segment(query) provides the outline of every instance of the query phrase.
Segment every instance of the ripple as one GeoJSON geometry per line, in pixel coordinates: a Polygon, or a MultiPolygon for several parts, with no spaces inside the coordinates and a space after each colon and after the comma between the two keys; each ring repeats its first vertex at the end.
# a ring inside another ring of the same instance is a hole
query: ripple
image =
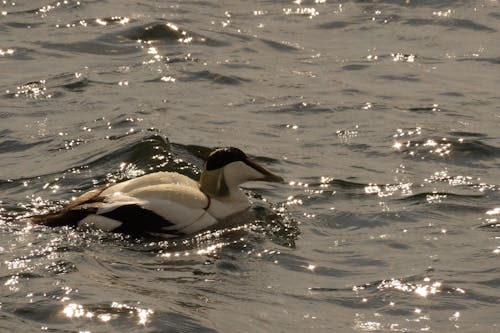
{"type": "Polygon", "coordinates": [[[293,104],[284,103],[276,103],[266,110],[258,111],[256,112],[264,112],[283,113],[295,115],[300,115],[305,116],[313,114],[329,113],[333,111],[330,107],[323,106],[319,103],[302,101],[304,102],[292,103],[293,104]]]}
{"type": "Polygon", "coordinates": [[[440,137],[433,137],[433,138],[409,140],[405,141],[399,139],[393,144],[396,151],[410,157],[419,157],[420,159],[433,158],[442,158],[442,160],[450,163],[462,165],[471,165],[476,164],[480,161],[494,160],[500,157],[500,148],[486,143],[480,140],[466,140],[463,138],[451,139],[440,137]]]}
{"type": "Polygon", "coordinates": [[[74,92],[82,92],[90,85],[90,81],[88,79],[84,78],[83,79],[79,79],[74,81],[75,82],[68,83],[63,85],[62,87],[67,90],[74,92]]]}
{"type": "Polygon", "coordinates": [[[253,230],[264,234],[276,244],[283,246],[294,248],[297,240],[300,234],[299,222],[287,212],[286,205],[282,204],[271,204],[271,211],[265,207],[253,207],[256,213],[256,217],[253,222],[254,226],[253,230]]]}
{"type": "Polygon", "coordinates": [[[134,46],[123,45],[115,43],[111,43],[104,41],[95,40],[93,41],[82,41],[71,43],[40,42],[38,44],[42,47],[47,49],[54,50],[62,51],[69,54],[79,53],[101,55],[128,55],[140,52],[140,50],[138,47],[134,46]]]}
{"type": "Polygon", "coordinates": [[[474,132],[458,131],[452,131],[448,133],[450,134],[450,135],[461,138],[462,137],[471,137],[482,138],[486,138],[487,136],[486,134],[478,132],[474,132]]]}
{"type": "Polygon", "coordinates": [[[283,13],[287,16],[293,15],[300,16],[305,16],[311,19],[319,15],[319,12],[313,7],[304,7],[300,6],[302,7],[293,8],[287,7],[288,8],[283,8],[283,13]]]}
{"type": "Polygon", "coordinates": [[[492,58],[494,57],[472,57],[468,58],[463,58],[457,59],[457,61],[462,62],[467,62],[471,61],[476,62],[482,62],[491,64],[495,65],[499,65],[500,63],[500,57],[492,58]]]}
{"type": "Polygon", "coordinates": [[[423,192],[412,194],[398,200],[416,204],[428,203],[433,204],[443,204],[441,209],[447,209],[451,211],[455,210],[476,211],[483,211],[483,208],[478,207],[477,204],[479,204],[483,201],[484,195],[478,194],[479,195],[467,194],[458,194],[446,192],[431,191],[433,192],[423,192]]]}
{"type": "Polygon", "coordinates": [[[486,160],[493,159],[500,157],[500,148],[488,144],[480,140],[474,140],[470,141],[463,141],[459,144],[455,146],[455,150],[459,156],[465,160],[470,159],[486,160]]]}
{"type": "Polygon", "coordinates": [[[47,80],[36,81],[30,82],[20,85],[16,87],[16,92],[7,91],[6,97],[16,98],[20,97],[24,97],[32,99],[48,99],[52,98],[52,94],[47,91],[47,84],[46,86],[47,80]]]}
{"type": "Polygon", "coordinates": [[[319,25],[318,27],[321,29],[331,30],[334,29],[342,29],[351,25],[352,23],[347,22],[343,21],[331,21],[333,22],[324,23],[319,25]]]}
{"type": "MultiPolygon", "coordinates": [[[[39,27],[43,25],[43,22],[5,22],[4,25],[12,28],[21,29],[27,29],[39,27]]],[[[15,13],[10,13],[13,14],[15,13]]]]}
{"type": "Polygon", "coordinates": [[[65,93],[62,89],[73,92],[81,92],[86,90],[92,84],[103,84],[105,83],[90,80],[84,77],[82,73],[77,72],[75,73],[63,73],[51,76],[46,79],[25,83],[16,87],[14,92],[7,90],[4,96],[8,98],[19,98],[23,97],[28,99],[39,100],[44,100],[64,97],[65,93]]]}
{"type": "Polygon", "coordinates": [[[429,25],[446,27],[452,30],[461,30],[461,29],[492,33],[497,31],[496,29],[489,27],[485,25],[476,23],[472,20],[464,19],[449,18],[442,20],[429,19],[417,18],[412,19],[408,19],[403,23],[413,26],[427,26],[429,25]]]}
{"type": "Polygon", "coordinates": [[[116,329],[121,329],[125,327],[131,327],[143,328],[146,326],[152,329],[173,329],[183,331],[192,331],[215,332],[209,328],[204,326],[195,319],[176,313],[144,307],[141,302],[115,301],[110,304],[105,303],[97,304],[89,304],[83,305],[76,303],[67,303],[62,310],[63,314],[70,320],[78,320],[86,322],[101,321],[116,329]]]}
{"type": "MultiPolygon", "coordinates": [[[[385,80],[394,81],[415,82],[420,82],[421,78],[417,75],[410,74],[402,75],[385,74],[378,76],[381,78],[385,80]]],[[[418,112],[422,111],[424,112],[428,112],[433,111],[434,108],[430,107],[419,107],[415,108],[410,108],[409,111],[418,112]]]]}
{"type": "MultiPolygon", "coordinates": [[[[47,15],[51,15],[54,10],[74,10],[81,7],[81,0],[66,0],[64,1],[53,2],[40,7],[32,7],[33,3],[22,3],[10,2],[9,4],[15,9],[6,11],[4,15],[8,17],[21,17],[31,15],[37,15],[43,18],[47,17],[47,15]]],[[[6,1],[4,5],[8,4],[6,1]]]]}
{"type": "Polygon", "coordinates": [[[429,305],[429,299],[439,300],[441,304],[447,304],[445,308],[449,311],[450,321],[455,322],[460,318],[462,312],[467,312],[467,307],[462,305],[463,299],[476,298],[470,291],[457,286],[450,285],[442,280],[434,278],[431,273],[423,276],[416,276],[388,279],[355,286],[351,289],[355,297],[345,289],[341,288],[316,287],[310,288],[313,293],[327,301],[355,309],[356,313],[355,320],[355,325],[358,330],[365,331],[377,330],[398,331],[415,331],[428,330],[429,325],[433,323],[430,316],[436,309],[429,305]]]}
{"type": "Polygon", "coordinates": [[[41,323],[48,326],[57,325],[60,327],[83,327],[93,329],[102,328],[103,323],[107,324],[107,329],[116,332],[136,327],[139,330],[159,330],[171,330],[190,332],[194,331],[209,332],[215,332],[193,318],[174,312],[170,312],[145,306],[141,302],[127,301],[113,301],[108,303],[70,302],[69,301],[57,303],[49,299],[42,299],[29,304],[22,305],[12,310],[12,305],[9,303],[6,304],[7,311],[18,317],[41,323]]]}
{"type": "Polygon", "coordinates": [[[45,267],[46,270],[51,272],[52,274],[57,275],[72,273],[77,271],[76,265],[73,263],[68,261],[62,260],[58,260],[51,263],[45,267]]]}
{"type": "Polygon", "coordinates": [[[124,25],[138,21],[129,17],[121,16],[112,16],[110,17],[97,18],[87,19],[83,19],[71,22],[65,25],[57,25],[56,27],[68,28],[72,28],[77,26],[81,26],[86,27],[91,26],[95,27],[113,25],[124,25]]]}
{"type": "Polygon", "coordinates": [[[411,63],[415,62],[416,56],[417,55],[411,54],[405,54],[398,52],[396,53],[391,53],[392,60],[395,62],[404,62],[411,63]]]}
{"type": "Polygon", "coordinates": [[[191,177],[197,177],[198,171],[191,165],[179,159],[175,159],[170,150],[170,143],[166,137],[159,135],[152,135],[124,146],[117,144],[118,148],[111,151],[107,150],[95,155],[92,158],[86,157],[80,162],[83,164],[78,164],[74,166],[76,168],[84,166],[91,169],[104,171],[115,168],[119,165],[119,170],[106,176],[106,182],[117,182],[128,178],[132,174],[126,171],[135,170],[134,173],[139,170],[144,170],[149,172],[170,169],[170,171],[181,171],[191,177]]]}
{"type": "Polygon", "coordinates": [[[364,290],[375,288],[381,291],[394,291],[413,294],[416,296],[425,298],[435,296],[440,293],[445,293],[461,295],[467,293],[463,288],[449,286],[439,281],[434,281],[429,277],[425,277],[420,280],[416,275],[415,277],[411,277],[402,279],[394,279],[384,280],[377,282],[353,287],[354,292],[361,292],[364,290]]]}
{"type": "Polygon", "coordinates": [[[168,22],[166,23],[154,23],[146,25],[132,27],[113,35],[119,38],[123,38],[134,41],[149,42],[179,43],[181,44],[198,43],[207,43],[212,46],[218,45],[217,41],[208,38],[195,33],[186,31],[173,23],[168,22]]]}
{"type": "Polygon", "coordinates": [[[31,143],[24,142],[17,140],[4,140],[4,141],[0,143],[0,151],[1,153],[12,152],[18,152],[27,150],[35,147],[39,145],[43,145],[53,141],[51,140],[53,139],[47,139],[43,140],[39,140],[35,142],[29,142],[31,143]]]}
{"type": "Polygon", "coordinates": [[[188,82],[191,81],[197,81],[201,79],[207,80],[217,84],[226,85],[239,85],[245,83],[251,82],[251,80],[233,75],[230,76],[217,73],[207,70],[202,71],[194,72],[183,72],[188,75],[180,80],[188,82]]]}
{"type": "Polygon", "coordinates": [[[8,49],[3,50],[5,49],[0,49],[0,56],[10,56],[14,54],[15,50],[10,48],[6,48],[8,49]]]}
{"type": "Polygon", "coordinates": [[[278,51],[283,52],[287,52],[296,51],[300,50],[300,48],[287,42],[283,41],[280,42],[268,39],[262,38],[258,39],[266,45],[278,51]]]}
{"type": "Polygon", "coordinates": [[[346,65],[342,67],[342,70],[354,71],[363,70],[371,67],[370,65],[360,64],[349,64],[351,65],[346,65]]]}

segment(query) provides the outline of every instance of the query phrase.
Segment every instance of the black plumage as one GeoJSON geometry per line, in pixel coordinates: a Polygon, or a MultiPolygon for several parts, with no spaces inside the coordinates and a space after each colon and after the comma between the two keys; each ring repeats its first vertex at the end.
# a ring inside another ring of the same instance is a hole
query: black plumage
{"type": "Polygon", "coordinates": [[[99,215],[113,219],[122,223],[120,226],[112,231],[122,233],[133,235],[154,234],[161,233],[168,234],[172,233],[165,229],[175,225],[159,215],[150,210],[144,209],[137,205],[123,205],[125,206],[120,206],[111,211],[99,214],[99,215]]]}
{"type": "Polygon", "coordinates": [[[218,149],[211,153],[206,162],[205,167],[207,171],[218,169],[222,168],[228,164],[233,162],[240,161],[245,162],[248,158],[244,152],[237,148],[231,147],[223,148],[218,149]]]}

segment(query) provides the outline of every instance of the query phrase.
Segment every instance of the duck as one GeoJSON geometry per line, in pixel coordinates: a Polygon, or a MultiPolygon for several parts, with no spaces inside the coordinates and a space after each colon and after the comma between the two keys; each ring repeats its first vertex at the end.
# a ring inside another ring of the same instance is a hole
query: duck
{"type": "Polygon", "coordinates": [[[190,235],[206,230],[216,228],[218,223],[247,210],[251,204],[246,194],[238,186],[248,181],[284,182],[283,178],[251,159],[240,149],[233,147],[217,148],[209,155],[204,164],[199,182],[177,172],[155,172],[114,184],[91,190],[72,200],[69,204],[58,211],[42,215],[35,215],[28,218],[28,222],[51,227],[67,226],[81,228],[92,228],[110,232],[141,236],[168,238],[190,235]]]}

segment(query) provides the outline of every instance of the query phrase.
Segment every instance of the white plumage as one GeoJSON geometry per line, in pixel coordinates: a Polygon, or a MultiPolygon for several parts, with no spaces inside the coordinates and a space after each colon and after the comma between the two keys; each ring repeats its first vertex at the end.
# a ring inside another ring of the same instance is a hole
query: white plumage
{"type": "Polygon", "coordinates": [[[238,148],[224,148],[213,151],[206,161],[199,183],[183,175],[173,172],[157,172],[85,193],[59,212],[31,217],[31,222],[53,226],[69,225],[78,226],[89,226],[109,231],[141,235],[150,235],[166,237],[172,237],[194,233],[215,226],[217,222],[247,209],[250,205],[248,198],[237,186],[243,183],[256,180],[281,182],[283,179],[257,163],[252,161],[238,148]]]}

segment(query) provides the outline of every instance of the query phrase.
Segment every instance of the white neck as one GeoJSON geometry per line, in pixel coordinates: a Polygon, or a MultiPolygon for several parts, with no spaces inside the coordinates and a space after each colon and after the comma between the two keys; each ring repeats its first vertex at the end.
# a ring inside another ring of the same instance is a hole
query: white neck
{"type": "Polygon", "coordinates": [[[258,171],[250,167],[241,161],[237,161],[229,164],[223,168],[209,171],[203,170],[200,181],[200,190],[210,197],[210,205],[207,210],[211,215],[218,219],[223,219],[229,216],[243,211],[250,207],[250,203],[247,197],[238,186],[244,182],[261,178],[262,176],[258,171]]]}
{"type": "Polygon", "coordinates": [[[250,207],[250,203],[246,195],[240,189],[236,187],[237,188],[229,188],[229,195],[221,197],[210,197],[210,204],[207,210],[209,214],[213,216],[217,219],[223,219],[240,212],[244,211],[250,207]]]}

